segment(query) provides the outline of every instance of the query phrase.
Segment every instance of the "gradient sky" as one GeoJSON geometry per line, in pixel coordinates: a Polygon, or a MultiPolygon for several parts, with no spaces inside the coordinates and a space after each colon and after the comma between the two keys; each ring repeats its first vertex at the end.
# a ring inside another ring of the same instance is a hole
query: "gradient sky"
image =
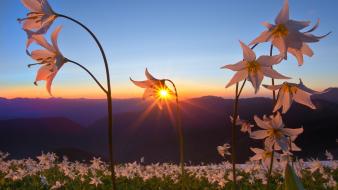
{"type": "MultiPolygon", "coordinates": [[[[132,84],[129,80],[130,76],[137,80],[144,80],[144,70],[146,66],[154,76],[160,78],[169,78],[176,82],[179,92],[184,97],[194,97],[206,95],[229,97],[233,96],[233,88],[223,88],[234,73],[228,70],[218,69],[223,65],[238,62],[242,57],[242,52],[238,40],[248,43],[265,29],[260,23],[264,21],[272,22],[282,6],[284,0],[126,0],[99,0],[95,1],[71,0],[48,0],[55,11],[75,18],[87,25],[97,36],[105,49],[110,65],[113,93],[114,98],[142,97],[142,90],[132,84]]],[[[321,23],[315,34],[320,35],[332,30],[332,34],[318,43],[310,45],[316,54],[310,59],[306,57],[304,67],[297,66],[295,59],[291,58],[276,67],[279,72],[293,78],[292,82],[298,82],[298,78],[302,78],[307,85],[317,90],[321,90],[333,86],[338,86],[338,20],[338,1],[334,0],[327,1],[311,0],[290,0],[290,14],[293,19],[315,21],[320,17],[321,23]]],[[[26,35],[22,30],[16,19],[24,17],[27,11],[19,0],[0,0],[0,54],[1,58],[0,77],[0,97],[12,98],[17,97],[33,97],[46,98],[50,97],[45,89],[44,82],[40,82],[37,88],[33,84],[38,67],[28,69],[26,65],[35,62],[25,54],[25,47],[26,35]]],[[[100,53],[91,37],[81,28],[76,24],[59,17],[51,29],[59,25],[64,26],[59,36],[59,45],[64,56],[79,62],[88,68],[104,83],[105,78],[103,62],[100,53]]],[[[86,73],[72,64],[66,64],[59,72],[53,83],[53,93],[55,97],[74,98],[80,97],[93,98],[102,98],[105,96],[86,73]]],[[[257,55],[268,54],[268,44],[258,46],[255,51],[257,55]]],[[[254,96],[251,84],[246,86],[244,96],[254,96]]],[[[268,91],[261,89],[258,95],[266,95],[268,91]]]]}

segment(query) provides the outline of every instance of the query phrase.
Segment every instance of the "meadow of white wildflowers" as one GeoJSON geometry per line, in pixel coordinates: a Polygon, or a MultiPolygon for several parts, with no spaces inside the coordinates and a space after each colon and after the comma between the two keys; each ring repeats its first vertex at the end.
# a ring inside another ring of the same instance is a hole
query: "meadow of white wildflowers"
{"type": "MultiPolygon", "coordinates": [[[[0,189],[4,190],[23,189],[27,190],[50,189],[70,190],[111,189],[110,171],[108,165],[99,158],[93,158],[90,163],[72,162],[68,161],[66,157],[60,159],[53,153],[42,154],[35,159],[30,158],[21,160],[7,159],[8,154],[0,153],[0,189]]],[[[169,163],[144,165],[140,162],[136,162],[119,165],[117,165],[116,170],[117,183],[118,189],[146,189],[150,190],[167,189],[180,189],[180,169],[179,165],[169,163]]],[[[337,171],[338,162],[334,160],[331,154],[327,153],[327,161],[311,160],[298,160],[293,163],[297,175],[301,177],[304,187],[309,190],[319,190],[324,189],[333,190],[337,190],[338,170],[337,171]]],[[[193,190],[197,189],[224,190],[231,189],[232,182],[231,163],[224,162],[219,164],[197,165],[186,166],[187,175],[184,181],[186,187],[193,190]]],[[[257,161],[252,161],[237,166],[237,179],[240,183],[239,188],[243,189],[257,190],[265,188],[267,167],[263,164],[257,161]]],[[[274,189],[281,188],[283,181],[283,175],[285,167],[285,162],[282,157],[274,165],[272,179],[274,189]]]]}

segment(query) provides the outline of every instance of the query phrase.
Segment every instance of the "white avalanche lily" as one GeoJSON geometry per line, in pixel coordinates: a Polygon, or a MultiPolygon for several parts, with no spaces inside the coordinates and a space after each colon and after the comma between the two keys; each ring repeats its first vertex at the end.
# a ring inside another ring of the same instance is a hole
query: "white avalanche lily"
{"type": "Polygon", "coordinates": [[[131,78],[130,77],[131,82],[132,82],[137,86],[145,89],[143,96],[143,99],[152,98],[154,98],[159,108],[162,109],[162,99],[165,98],[161,96],[161,92],[163,92],[163,91],[169,96],[174,94],[167,86],[165,83],[165,80],[161,79],[157,79],[151,75],[147,69],[145,71],[145,75],[147,79],[148,80],[142,81],[136,81],[131,78]]]}
{"type": "Polygon", "coordinates": [[[28,13],[26,18],[19,19],[17,20],[21,23],[24,30],[28,30],[43,34],[47,32],[50,26],[54,21],[57,17],[56,13],[53,11],[47,0],[21,0],[22,4],[28,9],[31,11],[28,13]]]}
{"type": "MultiPolygon", "coordinates": [[[[250,134],[251,134],[251,128],[252,128],[255,126],[251,124],[250,125],[249,121],[240,119],[239,115],[236,120],[236,124],[237,126],[241,126],[241,127],[240,131],[244,133],[247,132],[250,134]]],[[[230,118],[231,122],[233,122],[233,118],[231,115],[230,118]]]]}
{"type": "Polygon", "coordinates": [[[312,28],[304,32],[299,31],[309,26],[311,22],[309,21],[298,21],[289,19],[289,11],[288,0],[285,0],[284,5],[275,20],[275,24],[271,24],[266,22],[262,23],[268,30],[262,32],[257,38],[252,41],[249,45],[270,41],[273,45],[279,49],[280,53],[286,57],[287,52],[291,53],[297,60],[299,65],[303,65],[303,54],[310,57],[314,54],[312,50],[306,43],[310,43],[317,42],[322,38],[330,34],[331,33],[321,36],[316,36],[310,33],[313,31],[319,26],[319,19],[317,22],[312,28]]]}
{"type": "Polygon", "coordinates": [[[217,150],[219,154],[223,157],[225,157],[225,155],[231,155],[229,151],[230,147],[230,145],[226,143],[225,144],[221,146],[217,146],[217,150]]]}
{"type": "Polygon", "coordinates": [[[49,44],[45,38],[41,35],[33,35],[32,37],[36,43],[46,49],[43,49],[35,50],[30,53],[27,51],[30,57],[38,62],[37,64],[41,64],[42,65],[38,71],[34,84],[38,85],[37,84],[37,82],[42,80],[46,81],[46,88],[50,95],[52,94],[51,92],[51,88],[52,82],[55,77],[57,73],[67,60],[61,53],[58,47],[58,45],[57,41],[58,35],[61,30],[60,26],[53,31],[51,38],[52,44],[49,44]]]}
{"type": "Polygon", "coordinates": [[[264,130],[260,130],[252,132],[250,137],[254,139],[265,139],[264,143],[266,148],[270,149],[288,151],[289,149],[289,139],[294,140],[297,136],[303,132],[303,128],[292,129],[290,128],[284,128],[285,126],[283,123],[282,118],[279,112],[277,112],[276,115],[271,115],[270,118],[265,117],[262,121],[259,117],[255,116],[254,115],[254,119],[258,127],[262,128],[264,130]]]}
{"type": "MultiPolygon", "coordinates": [[[[255,155],[250,158],[250,161],[262,161],[266,167],[269,167],[271,160],[272,154],[272,150],[270,149],[265,149],[255,148],[251,148],[249,149],[255,153],[255,155]]],[[[274,152],[274,163],[277,163],[277,159],[281,158],[280,157],[280,154],[276,152],[274,152]]]]}
{"type": "Polygon", "coordinates": [[[252,84],[255,90],[255,93],[257,93],[264,77],[265,76],[276,79],[290,79],[290,78],[282,75],[276,71],[272,69],[272,66],[279,63],[282,59],[282,55],[270,56],[260,56],[257,60],[255,54],[252,49],[240,41],[241,46],[243,51],[243,60],[235,64],[226,65],[221,69],[226,68],[237,72],[226,86],[226,88],[245,79],[249,80],[252,84]]]}
{"type": "Polygon", "coordinates": [[[295,101],[299,103],[309,107],[312,109],[316,109],[315,105],[312,102],[310,96],[315,93],[317,93],[317,92],[309,88],[304,85],[301,79],[299,84],[285,82],[283,83],[284,84],[272,86],[274,85],[262,85],[266,88],[272,90],[279,90],[278,93],[277,101],[275,106],[273,112],[275,112],[282,107],[282,113],[286,113],[289,109],[290,108],[293,101],[295,101]]]}

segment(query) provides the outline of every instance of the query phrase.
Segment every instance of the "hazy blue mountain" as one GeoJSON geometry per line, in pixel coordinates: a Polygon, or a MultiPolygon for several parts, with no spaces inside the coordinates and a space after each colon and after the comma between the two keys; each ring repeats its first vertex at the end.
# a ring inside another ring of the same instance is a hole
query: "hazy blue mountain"
{"type": "MultiPolygon", "coordinates": [[[[65,154],[74,159],[86,159],[94,155],[100,155],[107,159],[107,118],[103,115],[95,115],[95,121],[91,112],[100,112],[96,110],[90,110],[84,106],[81,115],[94,122],[83,127],[71,118],[60,117],[36,118],[40,115],[34,115],[35,118],[0,120],[0,150],[7,151],[17,158],[37,155],[42,151],[56,151],[60,155],[65,154]]],[[[144,157],[146,162],[176,162],[178,158],[178,147],[176,131],[168,111],[155,108],[146,115],[144,111],[148,103],[133,99],[134,103],[139,107],[135,110],[114,113],[114,134],[116,158],[120,162],[134,161],[144,157]]],[[[229,116],[232,112],[233,101],[218,97],[208,96],[187,100],[181,103],[183,124],[186,143],[186,160],[196,163],[203,162],[219,162],[221,159],[215,147],[231,140],[231,127],[229,116]]],[[[337,157],[336,140],[338,136],[338,105],[326,99],[317,97],[313,100],[318,109],[312,110],[295,103],[290,110],[284,117],[286,125],[291,128],[297,128],[303,126],[305,130],[304,134],[299,137],[296,142],[304,150],[296,155],[302,157],[315,157],[322,156],[325,149],[332,150],[337,157]]],[[[270,113],[272,108],[272,100],[267,98],[249,98],[239,100],[240,118],[252,120],[254,114],[260,116],[270,113]]],[[[238,157],[241,162],[253,154],[249,151],[249,147],[263,145],[258,141],[249,139],[248,135],[238,132],[238,157]]],[[[86,101],[81,99],[79,105],[86,101]]],[[[129,102],[130,107],[135,106],[129,102]]],[[[106,112],[103,107],[102,113],[106,112]]],[[[127,100],[120,100],[126,102],[127,100]]]]}

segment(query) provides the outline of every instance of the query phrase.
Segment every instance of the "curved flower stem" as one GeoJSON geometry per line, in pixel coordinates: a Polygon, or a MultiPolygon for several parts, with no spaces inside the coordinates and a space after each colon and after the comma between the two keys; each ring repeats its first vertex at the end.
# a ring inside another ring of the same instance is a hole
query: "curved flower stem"
{"type": "Polygon", "coordinates": [[[107,91],[98,80],[87,68],[80,64],[74,61],[67,59],[66,60],[66,61],[74,64],[80,67],[88,73],[93,79],[102,90],[103,91],[107,94],[107,91]]]}
{"type": "Polygon", "coordinates": [[[182,185],[182,189],[184,189],[184,182],[183,184],[185,176],[184,163],[184,136],[183,131],[181,118],[179,104],[178,94],[177,89],[174,83],[174,82],[169,79],[165,79],[163,80],[167,81],[172,84],[173,87],[175,91],[176,105],[176,125],[178,132],[179,141],[180,159],[180,163],[181,175],[182,179],[181,181],[182,185]]]}
{"type": "MultiPolygon", "coordinates": [[[[236,89],[234,103],[233,117],[232,126],[232,143],[231,147],[232,153],[231,152],[232,165],[233,183],[233,189],[237,190],[237,185],[236,166],[236,138],[237,134],[236,133],[236,122],[238,115],[238,104],[240,96],[247,80],[248,79],[245,79],[242,84],[239,90],[239,83],[236,83],[236,89]]],[[[251,49],[254,49],[258,44],[258,43],[251,47],[251,49]]]]}
{"type": "Polygon", "coordinates": [[[101,44],[95,35],[90,29],[80,22],[72,18],[65,15],[55,13],[57,17],[62,17],[70,20],[81,26],[83,28],[90,34],[95,41],[100,50],[104,63],[105,67],[107,82],[107,94],[106,92],[107,98],[108,118],[108,135],[109,147],[110,167],[111,172],[112,188],[114,190],[116,190],[115,173],[115,163],[114,159],[113,142],[112,130],[113,126],[112,109],[112,100],[111,89],[110,78],[108,62],[105,53],[101,44]]]}
{"type": "MultiPolygon", "coordinates": [[[[267,184],[266,189],[269,190],[270,188],[270,183],[271,175],[273,167],[274,154],[274,150],[273,148],[270,162],[270,165],[267,178],[267,184]]],[[[274,89],[272,93],[273,101],[273,106],[276,102],[276,94],[274,89]]],[[[273,44],[271,44],[270,49],[270,56],[272,56],[273,52],[273,44]]],[[[276,85],[275,84],[274,78],[272,78],[272,86],[276,85]]],[[[272,66],[271,67],[272,69],[272,66]]]]}
{"type": "Polygon", "coordinates": [[[247,80],[248,79],[245,79],[241,86],[241,87],[237,95],[239,99],[239,97],[242,91],[247,80]]]}

